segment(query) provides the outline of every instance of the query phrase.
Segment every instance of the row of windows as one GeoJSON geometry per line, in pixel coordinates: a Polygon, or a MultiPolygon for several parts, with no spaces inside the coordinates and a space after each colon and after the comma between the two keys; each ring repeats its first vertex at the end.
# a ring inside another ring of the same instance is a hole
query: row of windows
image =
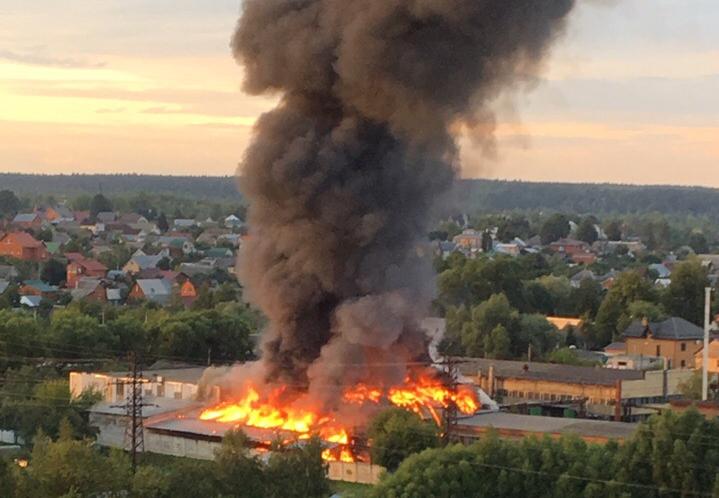
{"type": "MultiPolygon", "coordinates": [[[[509,391],[502,389],[497,390],[497,395],[500,396],[529,400],[559,402],[581,401],[586,398],[581,396],[547,393],[528,392],[518,391],[509,391]]],[[[614,405],[614,399],[602,399],[588,398],[588,403],[597,404],[614,405]]]]}

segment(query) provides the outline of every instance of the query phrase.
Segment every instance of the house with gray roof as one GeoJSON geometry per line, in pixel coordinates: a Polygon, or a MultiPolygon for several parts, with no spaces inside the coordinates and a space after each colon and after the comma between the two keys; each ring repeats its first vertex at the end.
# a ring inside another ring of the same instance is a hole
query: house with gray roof
{"type": "Polygon", "coordinates": [[[625,330],[624,335],[628,355],[651,356],[664,359],[666,365],[670,368],[692,368],[694,364],[694,355],[701,347],[704,335],[702,328],[680,317],[672,317],[660,322],[635,321],[625,330]]]}
{"type": "Polygon", "coordinates": [[[159,263],[165,256],[160,254],[156,255],[135,255],[127,262],[123,268],[123,270],[126,274],[130,274],[134,275],[145,269],[152,268],[156,268],[159,263]]]}
{"type": "Polygon", "coordinates": [[[135,300],[144,299],[163,306],[169,304],[172,294],[172,286],[170,282],[165,279],[138,279],[135,283],[130,292],[128,297],[135,300]]]}

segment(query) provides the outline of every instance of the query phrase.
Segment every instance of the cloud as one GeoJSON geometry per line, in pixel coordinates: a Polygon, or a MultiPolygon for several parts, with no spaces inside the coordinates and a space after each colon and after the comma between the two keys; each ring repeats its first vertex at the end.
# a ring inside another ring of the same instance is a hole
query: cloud
{"type": "Polygon", "coordinates": [[[106,67],[106,62],[101,62],[89,61],[82,59],[57,57],[45,54],[35,53],[23,53],[7,50],[0,50],[0,59],[2,59],[23,64],[59,67],[71,69],[96,69],[106,67]]]}

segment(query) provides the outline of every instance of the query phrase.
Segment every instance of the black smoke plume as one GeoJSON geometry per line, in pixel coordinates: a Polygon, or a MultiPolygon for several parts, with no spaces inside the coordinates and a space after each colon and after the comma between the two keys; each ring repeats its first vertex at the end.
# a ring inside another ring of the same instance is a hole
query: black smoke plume
{"type": "Polygon", "coordinates": [[[232,44],[235,57],[246,70],[244,88],[251,94],[277,94],[280,104],[258,120],[253,141],[240,168],[242,188],[249,201],[250,238],[240,257],[241,278],[251,300],[269,317],[262,357],[266,381],[305,387],[318,392],[363,380],[402,381],[404,363],[424,355],[425,345],[418,321],[427,311],[432,292],[431,268],[423,243],[432,203],[450,187],[458,167],[457,134],[464,132],[490,142],[494,122],[488,105],[503,91],[534,77],[553,39],[561,33],[575,0],[246,0],[232,44]]]}

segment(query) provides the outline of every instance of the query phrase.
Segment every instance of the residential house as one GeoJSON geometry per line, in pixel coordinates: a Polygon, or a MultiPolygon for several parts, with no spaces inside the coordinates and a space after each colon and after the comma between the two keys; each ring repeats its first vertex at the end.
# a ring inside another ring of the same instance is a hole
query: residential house
{"type": "Polygon", "coordinates": [[[193,254],[196,250],[194,245],[189,238],[179,237],[171,237],[163,236],[158,239],[158,244],[163,248],[169,250],[170,255],[174,258],[181,257],[181,256],[193,254]]]}
{"type": "Polygon", "coordinates": [[[80,259],[82,260],[70,262],[67,266],[66,286],[69,288],[75,288],[79,280],[86,278],[100,279],[105,277],[108,270],[106,266],[98,261],[91,259],[80,259]]]}
{"type": "Polygon", "coordinates": [[[509,243],[505,243],[495,242],[493,248],[496,253],[509,255],[515,257],[520,255],[523,248],[519,244],[515,242],[509,243]]]}
{"type": "Polygon", "coordinates": [[[564,238],[551,243],[549,247],[553,252],[572,256],[576,254],[583,254],[589,252],[589,245],[582,241],[564,238]]]}
{"type": "Polygon", "coordinates": [[[199,224],[193,219],[175,219],[173,222],[173,226],[175,230],[180,229],[187,229],[196,227],[199,224]]]}
{"type": "Polygon", "coordinates": [[[98,223],[106,224],[113,223],[117,220],[117,214],[114,212],[105,211],[107,212],[98,212],[95,218],[98,223]]]}
{"type": "Polygon", "coordinates": [[[560,332],[566,332],[570,330],[581,330],[585,324],[581,318],[549,316],[545,316],[546,320],[552,325],[560,332]]]}
{"type": "MultiPolygon", "coordinates": [[[[180,272],[192,278],[196,276],[209,275],[218,268],[214,264],[210,264],[210,261],[203,261],[196,263],[182,263],[179,268],[180,272]]],[[[214,263],[214,260],[211,261],[214,263]]]]}
{"type": "Polygon", "coordinates": [[[239,227],[243,225],[243,223],[241,219],[235,215],[231,214],[225,218],[224,223],[225,227],[232,228],[239,227]]]}
{"type": "Polygon", "coordinates": [[[482,242],[483,236],[481,232],[473,229],[466,229],[461,233],[453,238],[453,242],[460,248],[470,251],[475,251],[477,252],[482,250],[482,242]]]}
{"type": "Polygon", "coordinates": [[[55,225],[60,223],[73,222],[75,218],[72,211],[65,206],[58,205],[58,206],[51,207],[47,208],[44,212],[44,216],[47,221],[55,225]]]}
{"type": "Polygon", "coordinates": [[[13,219],[11,223],[14,226],[19,229],[36,229],[41,227],[43,222],[42,218],[39,214],[32,212],[34,213],[20,213],[16,215],[13,219]]]}
{"type": "Polygon", "coordinates": [[[68,262],[76,262],[81,261],[85,259],[85,257],[82,253],[76,252],[66,252],[64,255],[68,262]]]}
{"type": "Polygon", "coordinates": [[[588,252],[582,253],[575,253],[570,255],[570,258],[574,263],[584,265],[590,265],[596,262],[598,258],[594,253],[588,252]]]}
{"type": "Polygon", "coordinates": [[[680,317],[673,317],[661,322],[651,323],[645,320],[633,322],[624,333],[627,355],[663,357],[669,368],[692,368],[694,364],[694,354],[700,349],[704,334],[701,328],[680,317]]]}
{"type": "Polygon", "coordinates": [[[99,302],[107,302],[107,297],[106,286],[104,285],[102,280],[95,278],[80,278],[75,283],[75,285],[70,292],[73,300],[83,300],[99,302]]]}
{"type": "Polygon", "coordinates": [[[243,238],[244,237],[240,234],[229,233],[231,234],[222,234],[217,237],[217,243],[224,241],[230,243],[234,247],[240,247],[243,238]]]}
{"type": "Polygon", "coordinates": [[[135,255],[127,262],[123,268],[123,271],[127,274],[134,275],[147,268],[156,268],[159,263],[165,256],[157,254],[159,255],[135,255]]]}
{"type": "Polygon", "coordinates": [[[40,280],[28,280],[23,282],[20,287],[19,294],[23,296],[38,296],[42,298],[51,300],[57,298],[59,291],[59,287],[54,285],[49,284],[40,280]]]}
{"type": "Polygon", "coordinates": [[[450,241],[436,241],[436,253],[444,259],[448,257],[457,250],[457,246],[454,242],[450,241]]]}
{"type": "Polygon", "coordinates": [[[613,342],[605,347],[603,350],[604,354],[609,357],[621,355],[626,355],[626,343],[617,341],[618,342],[613,342]]]}
{"type": "Polygon", "coordinates": [[[583,281],[587,280],[592,281],[596,281],[596,276],[591,270],[585,269],[580,271],[574,275],[570,279],[570,285],[574,288],[579,288],[583,281]]]}
{"type": "Polygon", "coordinates": [[[129,299],[136,300],[147,300],[161,305],[165,305],[169,304],[172,294],[172,286],[166,279],[138,279],[133,286],[128,296],[129,299]]]}
{"type": "Polygon", "coordinates": [[[204,251],[204,256],[207,258],[216,258],[214,259],[223,258],[234,258],[234,253],[232,249],[228,248],[219,247],[215,247],[204,251]]]}
{"type": "Polygon", "coordinates": [[[648,268],[650,271],[655,273],[659,279],[667,279],[671,276],[672,272],[665,264],[661,263],[656,263],[654,264],[650,264],[648,268]]]}
{"type": "Polygon", "coordinates": [[[12,232],[0,236],[0,256],[6,256],[26,261],[41,262],[49,259],[49,255],[43,243],[37,240],[31,235],[25,232],[12,232]]]}
{"type": "Polygon", "coordinates": [[[198,295],[198,290],[192,280],[188,278],[180,285],[179,294],[182,301],[185,306],[190,306],[197,299],[198,295]]]}
{"type": "Polygon", "coordinates": [[[41,303],[43,298],[40,296],[29,295],[25,296],[21,296],[19,303],[21,307],[26,307],[32,309],[38,308],[41,303]]]}

